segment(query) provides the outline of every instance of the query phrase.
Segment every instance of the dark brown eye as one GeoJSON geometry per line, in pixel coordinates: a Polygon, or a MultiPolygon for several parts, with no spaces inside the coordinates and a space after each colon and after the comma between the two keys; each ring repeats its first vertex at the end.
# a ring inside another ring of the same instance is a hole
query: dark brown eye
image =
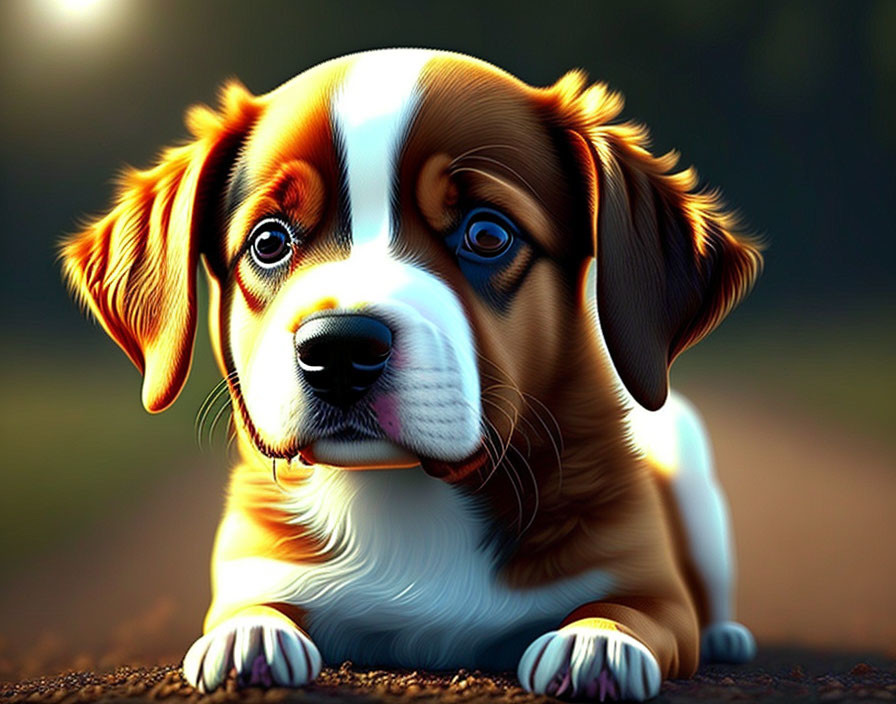
{"type": "Polygon", "coordinates": [[[271,268],[278,265],[290,257],[292,253],[292,240],[286,225],[276,220],[266,220],[259,224],[252,233],[249,247],[251,255],[257,264],[264,268],[271,268]]]}
{"type": "Polygon", "coordinates": [[[506,251],[512,242],[513,237],[506,227],[497,220],[484,213],[478,218],[471,220],[467,227],[464,237],[464,244],[465,248],[481,257],[490,258],[499,256],[506,251]]]}

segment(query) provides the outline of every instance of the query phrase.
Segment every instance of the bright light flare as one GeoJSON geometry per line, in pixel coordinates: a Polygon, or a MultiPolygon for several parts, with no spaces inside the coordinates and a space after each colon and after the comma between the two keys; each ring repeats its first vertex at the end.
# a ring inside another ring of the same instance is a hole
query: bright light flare
{"type": "Polygon", "coordinates": [[[637,405],[633,407],[630,413],[630,426],[634,443],[654,468],[667,477],[673,476],[679,470],[681,450],[674,416],[668,404],[657,411],[649,411],[637,405]]]}
{"type": "Polygon", "coordinates": [[[117,24],[117,20],[128,4],[118,0],[44,0],[42,13],[47,24],[56,25],[57,29],[67,33],[72,33],[94,35],[99,32],[107,33],[113,24],[117,24]]]}
{"type": "Polygon", "coordinates": [[[59,12],[64,15],[70,17],[84,18],[90,15],[95,15],[99,10],[102,5],[106,4],[104,0],[54,0],[59,12]]]}

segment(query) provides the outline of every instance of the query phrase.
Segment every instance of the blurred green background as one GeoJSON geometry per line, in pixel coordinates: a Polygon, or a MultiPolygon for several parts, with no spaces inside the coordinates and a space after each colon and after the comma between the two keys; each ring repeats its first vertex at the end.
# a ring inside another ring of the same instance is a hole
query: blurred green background
{"type": "Polygon", "coordinates": [[[2,214],[0,389],[0,581],[91,533],[114,532],[160,479],[211,471],[224,476],[222,428],[210,453],[197,450],[192,424],[203,399],[218,380],[202,325],[192,378],[173,409],[152,418],[141,409],[138,374],[97,325],[86,323],[61,283],[53,246],[85,214],[101,213],[110,201],[112,178],[125,163],[146,167],[160,148],[185,137],[182,112],[194,102],[214,102],[218,85],[233,75],[259,94],[324,59],[363,49],[404,45],[452,49],[484,58],[535,85],[550,84],[570,68],[581,67],[626,95],[625,116],[649,125],[657,152],[677,148],[769,244],[766,269],[752,296],[713,336],[678,361],[672,378],[680,388],[723,388],[761,400],[758,411],[779,414],[785,433],[788,418],[806,416],[888,454],[893,452],[896,323],[894,199],[896,192],[896,1],[761,2],[750,1],[632,2],[274,2],[114,0],[79,9],[59,0],[4,0],[0,5],[0,206],[2,214]]]}

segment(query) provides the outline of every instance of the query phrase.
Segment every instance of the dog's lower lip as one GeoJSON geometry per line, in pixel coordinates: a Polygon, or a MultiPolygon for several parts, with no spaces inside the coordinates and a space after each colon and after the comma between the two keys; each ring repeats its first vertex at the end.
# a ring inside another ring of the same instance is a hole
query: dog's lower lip
{"type": "Polygon", "coordinates": [[[490,459],[485,447],[481,446],[478,450],[464,460],[450,462],[429,458],[423,458],[421,464],[424,470],[430,475],[451,483],[459,482],[471,474],[485,467],[490,459]]]}
{"type": "Polygon", "coordinates": [[[304,465],[326,465],[348,470],[395,469],[416,467],[420,465],[420,458],[415,454],[402,447],[382,439],[354,440],[347,441],[336,438],[321,438],[300,449],[297,456],[304,465]]]}
{"type": "MultiPolygon", "coordinates": [[[[471,474],[485,467],[489,460],[489,455],[483,446],[465,459],[456,461],[447,461],[414,454],[398,446],[393,446],[402,456],[387,460],[375,459],[353,459],[349,461],[334,461],[332,444],[327,448],[326,443],[340,443],[335,438],[325,438],[301,447],[296,456],[304,466],[325,465],[347,470],[399,469],[403,468],[420,467],[429,475],[452,483],[459,482],[471,474]],[[315,453],[315,445],[319,451],[323,450],[323,454],[315,453]]],[[[355,445],[359,441],[345,441],[344,446],[355,445]]]]}

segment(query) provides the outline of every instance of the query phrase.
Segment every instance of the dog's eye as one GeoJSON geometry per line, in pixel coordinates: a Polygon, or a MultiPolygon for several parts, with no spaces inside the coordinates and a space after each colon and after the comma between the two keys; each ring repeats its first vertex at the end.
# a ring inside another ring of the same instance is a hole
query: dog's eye
{"type": "Polygon", "coordinates": [[[250,237],[250,248],[251,255],[257,264],[264,268],[270,268],[279,264],[290,256],[292,252],[291,243],[291,237],[287,228],[284,224],[276,220],[266,220],[259,224],[254,230],[250,237]]]}
{"type": "Polygon", "coordinates": [[[514,239],[507,223],[503,222],[502,218],[491,212],[486,211],[473,216],[467,224],[464,235],[463,244],[464,249],[484,258],[495,258],[506,252],[514,239]]]}

